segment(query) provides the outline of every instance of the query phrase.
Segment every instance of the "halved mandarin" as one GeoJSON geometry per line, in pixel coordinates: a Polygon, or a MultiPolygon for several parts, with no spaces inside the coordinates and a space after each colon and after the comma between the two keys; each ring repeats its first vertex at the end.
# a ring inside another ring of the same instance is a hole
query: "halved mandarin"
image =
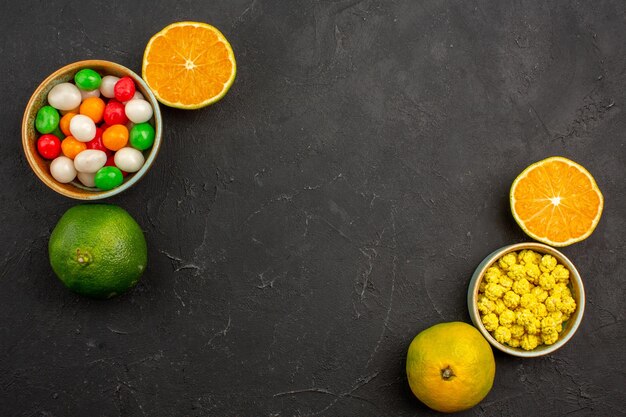
{"type": "Polygon", "coordinates": [[[183,109],[198,109],[219,101],[226,93],[234,81],[236,74],[236,61],[230,44],[219,30],[209,24],[197,22],[177,22],[166,27],[151,38],[146,47],[143,59],[142,76],[158,100],[165,105],[183,109]]]}
{"type": "Polygon", "coordinates": [[[550,157],[529,166],[514,180],[510,192],[510,203],[513,216],[522,229],[533,239],[554,246],[566,246],[585,239],[590,236],[600,220],[603,208],[603,197],[592,175],[582,165],[563,157],[550,157]]]}

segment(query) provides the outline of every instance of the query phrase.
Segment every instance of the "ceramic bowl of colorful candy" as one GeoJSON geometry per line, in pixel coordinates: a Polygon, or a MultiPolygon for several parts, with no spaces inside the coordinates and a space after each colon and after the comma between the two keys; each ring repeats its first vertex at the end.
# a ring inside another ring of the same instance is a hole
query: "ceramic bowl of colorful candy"
{"type": "Polygon", "coordinates": [[[48,187],[67,197],[84,200],[95,200],[110,197],[131,187],[146,174],[157,156],[161,142],[161,115],[156,98],[142,79],[128,68],[112,62],[99,60],[75,62],[56,71],[40,84],[33,94],[26,108],[22,125],[22,142],[27,159],[34,172],[48,187]]]}

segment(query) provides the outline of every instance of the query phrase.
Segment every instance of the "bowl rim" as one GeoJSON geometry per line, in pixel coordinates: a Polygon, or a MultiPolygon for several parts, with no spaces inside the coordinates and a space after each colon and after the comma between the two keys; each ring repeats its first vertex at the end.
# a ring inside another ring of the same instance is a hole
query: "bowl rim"
{"type": "Polygon", "coordinates": [[[152,91],[141,77],[130,69],[120,64],[111,61],[98,59],[91,59],[70,63],[56,70],[40,83],[31,96],[24,110],[21,129],[23,151],[32,170],[41,181],[49,188],[66,197],[78,200],[94,201],[108,198],[121,193],[129,188],[142,179],[152,166],[160,150],[162,139],[163,122],[158,102],[152,91]],[[77,71],[82,68],[94,67],[95,66],[113,67],[118,71],[128,74],[148,95],[143,97],[148,100],[153,108],[153,113],[155,129],[155,137],[153,145],[141,169],[134,173],[130,179],[114,189],[105,191],[92,191],[74,184],[70,184],[79,191],[70,191],[62,187],[40,168],[29,148],[29,139],[28,132],[29,124],[28,117],[35,105],[38,98],[51,82],[60,76],[72,71],[77,71]]]}
{"type": "Polygon", "coordinates": [[[573,336],[578,329],[583,318],[585,307],[585,295],[584,284],[578,271],[572,262],[560,251],[550,246],[536,242],[523,242],[504,246],[487,255],[475,270],[470,281],[467,298],[469,314],[474,325],[492,346],[505,353],[519,357],[538,357],[550,354],[564,346],[573,336]],[[518,348],[513,348],[500,343],[487,331],[482,322],[477,305],[478,288],[485,271],[498,259],[508,253],[525,249],[534,250],[552,255],[570,271],[570,280],[575,281],[580,293],[578,299],[576,312],[569,320],[573,320],[570,328],[552,345],[528,351],[518,348]]]}

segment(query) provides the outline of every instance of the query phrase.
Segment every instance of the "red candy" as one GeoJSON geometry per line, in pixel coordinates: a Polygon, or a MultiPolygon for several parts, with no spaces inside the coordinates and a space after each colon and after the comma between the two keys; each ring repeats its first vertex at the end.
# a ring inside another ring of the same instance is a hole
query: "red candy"
{"type": "Polygon", "coordinates": [[[113,154],[112,153],[111,151],[105,147],[102,140],[103,128],[97,126],[96,131],[96,135],[93,140],[90,141],[86,143],[87,149],[91,149],[100,150],[106,153],[108,157],[109,156],[113,154]]]}
{"type": "MultiPolygon", "coordinates": [[[[135,93],[136,89],[135,85],[133,81],[130,77],[126,76],[120,79],[114,86],[114,94],[116,99],[121,102],[125,102],[131,100],[135,93]]],[[[108,124],[113,124],[112,122],[108,124]]]]}
{"type": "Polygon", "coordinates": [[[52,134],[45,134],[40,137],[37,142],[37,149],[39,153],[43,158],[48,159],[54,159],[60,155],[61,149],[61,143],[60,139],[56,136],[52,134]]]}
{"type": "MultiPolygon", "coordinates": [[[[117,167],[118,169],[120,168],[116,166],[114,160],[114,155],[109,155],[111,156],[108,156],[105,166],[110,166],[117,167]]],[[[120,170],[122,174],[123,177],[125,177],[129,174],[128,173],[122,170],[120,170]]]]}
{"type": "Polygon", "coordinates": [[[119,101],[111,99],[107,104],[104,111],[104,120],[107,125],[124,124],[124,125],[129,121],[125,113],[125,106],[119,101]]]}

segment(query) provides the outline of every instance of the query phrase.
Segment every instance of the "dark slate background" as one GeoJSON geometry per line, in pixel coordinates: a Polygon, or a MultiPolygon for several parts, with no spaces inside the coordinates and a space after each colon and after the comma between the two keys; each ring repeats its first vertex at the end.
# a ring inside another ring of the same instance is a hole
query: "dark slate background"
{"type": "Polygon", "coordinates": [[[584,275],[588,300],[582,326],[570,344],[548,357],[528,361],[496,353],[497,373],[493,391],[465,416],[624,416],[626,373],[625,287],[624,106],[626,102],[626,4],[622,1],[339,1],[280,1],[260,0],[102,2],[98,1],[3,2],[0,7],[1,155],[0,411],[2,416],[414,416],[435,414],[412,397],[405,380],[404,362],[407,345],[418,332],[440,321],[469,320],[465,298],[470,275],[484,256],[502,245],[528,240],[510,216],[507,198],[511,182],[527,164],[559,154],[582,163],[595,176],[607,202],[597,231],[586,241],[564,249],[584,275]],[[108,201],[126,208],[144,229],[149,247],[149,268],[139,286],[129,294],[109,301],[94,301],[71,294],[55,279],[47,260],[47,238],[60,216],[78,202],[56,195],[33,176],[20,144],[20,122],[27,100],[40,81],[62,65],[86,58],[110,59],[138,71],[148,38],[170,22],[189,19],[209,22],[220,28],[232,43],[238,62],[238,78],[225,99],[210,108],[186,112],[163,107],[164,145],[150,174],[132,189],[108,201]]]}

